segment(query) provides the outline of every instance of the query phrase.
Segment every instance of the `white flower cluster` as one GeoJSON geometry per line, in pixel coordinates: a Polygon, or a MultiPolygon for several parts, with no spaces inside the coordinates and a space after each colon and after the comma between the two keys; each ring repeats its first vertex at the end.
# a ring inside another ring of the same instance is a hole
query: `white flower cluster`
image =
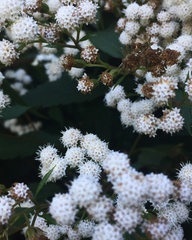
{"type": "MultiPolygon", "coordinates": [[[[121,122],[125,127],[132,126],[137,133],[148,135],[151,137],[155,137],[158,129],[166,132],[172,134],[182,129],[183,128],[184,120],[180,113],[180,109],[176,108],[169,109],[165,108],[161,118],[157,118],[153,113],[159,106],[162,106],[162,102],[168,101],[169,97],[171,94],[169,89],[165,91],[166,88],[162,89],[154,88],[157,92],[149,99],[142,99],[138,101],[132,102],[127,97],[126,99],[124,90],[122,86],[119,85],[114,88],[111,88],[109,92],[105,96],[105,102],[107,106],[112,107],[117,106],[117,110],[121,113],[120,118],[121,122]]],[[[155,82],[155,88],[157,83],[158,86],[159,83],[155,82]]]]}
{"type": "Polygon", "coordinates": [[[39,130],[42,126],[42,123],[40,121],[34,122],[32,122],[28,124],[20,124],[18,120],[19,119],[14,118],[13,119],[7,120],[5,120],[3,124],[5,128],[9,129],[11,132],[15,133],[20,136],[27,133],[39,130]]]}
{"type": "MultiPolygon", "coordinates": [[[[164,0],[162,3],[152,2],[138,4],[137,2],[127,3],[127,1],[121,1],[125,8],[122,12],[122,17],[118,20],[116,29],[120,33],[119,40],[124,45],[128,45],[130,50],[135,48],[135,56],[133,53],[133,58],[130,57],[129,61],[133,60],[142,50],[138,51],[139,46],[148,44],[152,50],[160,51],[176,51],[179,55],[176,62],[172,63],[162,60],[157,63],[160,65],[155,65],[155,69],[151,70],[141,62],[141,65],[135,70],[135,82],[137,86],[135,90],[141,99],[133,103],[124,97],[120,97],[120,93],[115,95],[117,86],[109,92],[105,97],[105,101],[107,105],[113,107],[117,104],[117,108],[121,114],[121,121],[124,126],[133,126],[135,131],[146,134],[150,136],[155,136],[158,128],[171,134],[181,129],[184,121],[179,109],[173,107],[168,110],[167,108],[176,96],[177,90],[181,88],[188,94],[188,99],[192,102],[192,69],[191,65],[192,59],[191,51],[192,47],[192,30],[191,23],[192,5],[190,1],[184,1],[164,0]],[[163,108],[163,116],[159,119],[155,117],[154,112],[160,108],[163,108]],[[116,97],[122,98],[116,101],[116,97]]],[[[172,61],[173,56],[168,59],[172,61]]],[[[128,59],[130,53],[128,52],[128,59]]],[[[156,59],[155,55],[153,61],[156,59]]]]}
{"type": "Polygon", "coordinates": [[[126,154],[110,150],[105,142],[101,141],[95,134],[87,134],[83,135],[78,129],[70,128],[62,132],[61,142],[67,150],[64,157],[59,157],[57,149],[49,145],[39,149],[37,158],[41,163],[40,169],[42,178],[53,166],[55,167],[50,177],[49,181],[53,181],[61,179],[65,174],[66,167],[75,168],[78,175],[71,182],[66,193],[57,193],[50,203],[49,212],[56,221],[58,225],[48,227],[42,217],[37,218],[36,226],[43,230],[50,240],[55,240],[64,235],[71,239],[80,239],[84,237],[90,237],[94,240],[99,239],[108,240],[106,239],[122,240],[125,233],[132,234],[139,227],[145,232],[151,235],[151,239],[169,239],[168,236],[172,236],[178,235],[178,240],[182,240],[183,236],[183,231],[181,224],[189,220],[189,205],[192,200],[192,165],[188,163],[182,166],[178,173],[178,184],[174,184],[167,176],[161,173],[158,174],[152,173],[145,175],[131,167],[129,158],[126,154]],[[146,220],[143,214],[143,208],[146,202],[150,202],[154,210],[154,218],[146,220]],[[88,217],[78,222],[78,217],[81,211],[86,210],[88,217]],[[57,165],[58,157],[61,164],[57,165]],[[100,174],[103,170],[102,179],[100,174]],[[109,195],[114,196],[109,199],[109,195]]]}
{"type": "Polygon", "coordinates": [[[71,2],[70,0],[70,3],[60,7],[57,11],[56,15],[55,16],[57,22],[60,27],[65,29],[69,31],[74,31],[76,27],[83,23],[92,23],[96,21],[96,15],[98,7],[98,5],[90,0],[81,0],[77,2],[76,6],[70,4],[71,2]]]}
{"type": "MultiPolygon", "coordinates": [[[[10,100],[10,99],[8,95],[4,94],[2,90],[0,90],[0,113],[4,107],[5,108],[8,104],[9,106],[10,100]]],[[[0,73],[0,87],[2,83],[4,78],[5,78],[1,72],[0,73]]]]}
{"type": "Polygon", "coordinates": [[[7,70],[4,74],[5,77],[9,79],[16,80],[10,86],[15,90],[21,95],[23,95],[28,91],[26,87],[27,86],[32,82],[32,80],[31,76],[27,74],[25,70],[20,68],[21,69],[19,69],[15,71],[11,70],[7,70]]]}

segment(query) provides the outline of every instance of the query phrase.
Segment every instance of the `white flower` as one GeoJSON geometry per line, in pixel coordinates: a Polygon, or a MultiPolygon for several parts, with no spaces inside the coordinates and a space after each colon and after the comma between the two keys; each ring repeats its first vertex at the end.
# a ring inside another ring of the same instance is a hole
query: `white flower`
{"type": "Polygon", "coordinates": [[[84,149],[83,149],[79,147],[72,147],[70,148],[66,151],[65,158],[64,158],[66,162],[69,166],[74,168],[75,167],[76,167],[84,162],[85,158],[85,153],[84,149]]]}
{"type": "Polygon", "coordinates": [[[157,15],[157,20],[160,22],[165,22],[170,21],[171,17],[170,13],[166,11],[160,11],[157,15]]]}
{"type": "Polygon", "coordinates": [[[38,9],[39,4],[40,6],[40,1],[38,0],[25,0],[24,5],[24,7],[28,10],[34,10],[38,9]]]}
{"type": "Polygon", "coordinates": [[[98,10],[98,5],[93,3],[92,1],[88,0],[82,0],[78,2],[77,10],[80,17],[81,22],[84,23],[94,23],[96,20],[97,8],[98,10]]]}
{"type": "Polygon", "coordinates": [[[131,36],[136,35],[138,32],[140,28],[140,24],[138,22],[132,21],[128,21],[127,23],[126,21],[125,27],[125,31],[131,36]]]}
{"type": "Polygon", "coordinates": [[[44,65],[46,70],[46,75],[47,73],[50,82],[58,80],[60,78],[61,78],[63,70],[63,68],[61,64],[61,62],[59,58],[58,58],[54,60],[48,63],[47,63],[44,65]]]}
{"type": "Polygon", "coordinates": [[[49,240],[58,240],[61,235],[60,228],[58,225],[55,225],[51,224],[46,228],[45,235],[49,240]]]}
{"type": "Polygon", "coordinates": [[[1,196],[0,199],[0,222],[1,224],[5,224],[9,222],[8,221],[12,213],[12,209],[15,202],[13,199],[6,196],[1,196]]]}
{"type": "Polygon", "coordinates": [[[190,51],[192,47],[192,36],[190,35],[183,35],[179,36],[176,40],[176,42],[182,46],[186,51],[190,51]]]}
{"type": "Polygon", "coordinates": [[[10,35],[13,41],[16,42],[27,42],[32,41],[36,39],[39,32],[38,30],[38,26],[35,20],[31,17],[27,16],[23,16],[16,20],[10,27],[10,35]]]}
{"type": "Polygon", "coordinates": [[[129,4],[127,8],[126,8],[124,12],[125,12],[125,14],[126,18],[131,20],[135,20],[139,18],[139,11],[140,7],[136,2],[132,2],[134,3],[129,4]]]}
{"type": "Polygon", "coordinates": [[[62,158],[58,156],[59,157],[56,157],[52,163],[48,166],[47,164],[45,165],[41,165],[40,168],[40,176],[43,178],[49,171],[53,169],[53,170],[47,181],[49,181],[47,182],[53,181],[53,182],[62,178],[65,174],[66,169],[67,165],[66,161],[62,158]]]}
{"type": "Polygon", "coordinates": [[[68,239],[73,240],[80,240],[81,239],[77,230],[75,230],[70,227],[69,226],[67,234],[68,238],[68,239]]]}
{"type": "Polygon", "coordinates": [[[178,23],[174,21],[169,21],[171,22],[165,22],[161,25],[159,33],[160,36],[164,38],[168,38],[172,37],[172,34],[173,36],[175,32],[179,29],[179,25],[178,23]]]}
{"type": "Polygon", "coordinates": [[[2,82],[5,77],[3,75],[1,71],[0,74],[0,86],[2,82]]]}
{"type": "Polygon", "coordinates": [[[37,152],[37,155],[36,160],[40,161],[42,165],[46,165],[48,166],[53,163],[53,162],[58,156],[57,151],[58,153],[58,150],[52,146],[48,144],[47,146],[41,147],[40,148],[37,152]]]}
{"type": "Polygon", "coordinates": [[[184,238],[184,233],[183,228],[179,225],[177,225],[177,226],[171,229],[166,235],[165,237],[164,235],[164,240],[176,240],[174,239],[179,240],[183,240],[184,238]]]}
{"type": "Polygon", "coordinates": [[[141,223],[142,219],[141,214],[143,213],[139,210],[141,209],[133,208],[117,207],[115,212],[114,215],[114,219],[117,223],[118,226],[122,229],[130,234],[134,232],[137,226],[141,223]]]}
{"type": "Polygon", "coordinates": [[[88,149],[91,145],[93,141],[100,141],[100,139],[96,136],[98,135],[92,134],[87,134],[83,136],[80,143],[81,147],[85,149],[88,149]]]}
{"type": "Polygon", "coordinates": [[[146,200],[146,198],[148,190],[148,186],[142,173],[140,173],[135,170],[131,168],[130,168],[120,174],[116,179],[112,179],[112,182],[114,191],[118,196],[118,204],[124,206],[139,207],[143,206],[142,205],[146,200]]]}
{"type": "Polygon", "coordinates": [[[147,115],[141,114],[139,117],[134,120],[133,125],[135,131],[141,134],[149,135],[150,137],[154,137],[156,136],[156,132],[158,128],[158,122],[159,124],[158,118],[157,118],[152,114],[145,114],[147,115]]]}
{"type": "Polygon", "coordinates": [[[46,4],[48,5],[49,9],[50,12],[55,14],[57,11],[62,5],[61,1],[59,0],[46,0],[46,4]]]}
{"type": "Polygon", "coordinates": [[[82,68],[80,68],[72,67],[71,70],[68,71],[68,73],[73,79],[82,77],[83,73],[84,73],[84,69],[82,68]]]}
{"type": "Polygon", "coordinates": [[[161,203],[168,200],[170,197],[174,192],[174,187],[173,183],[169,180],[167,176],[163,174],[157,174],[151,173],[147,175],[146,175],[145,179],[146,179],[148,187],[148,193],[147,191],[148,197],[148,199],[155,203],[161,203]]]}
{"type": "Polygon", "coordinates": [[[132,36],[126,31],[122,31],[119,37],[119,42],[120,40],[121,44],[126,45],[130,45],[132,42],[132,36]]]}
{"type": "Polygon", "coordinates": [[[94,232],[94,229],[96,225],[94,222],[86,220],[81,220],[78,225],[78,231],[79,235],[83,237],[84,238],[88,238],[92,236],[94,232]]]}
{"type": "Polygon", "coordinates": [[[14,60],[18,57],[18,54],[15,49],[15,45],[9,41],[4,39],[1,41],[0,42],[0,62],[6,66],[11,65],[14,60]]]}
{"type": "Polygon", "coordinates": [[[77,8],[72,5],[68,5],[66,6],[61,6],[58,10],[55,16],[57,22],[60,27],[65,29],[69,31],[75,30],[76,26],[77,28],[80,22],[80,16],[78,14],[77,8]]]}
{"type": "Polygon", "coordinates": [[[0,90],[0,111],[8,105],[10,104],[10,100],[9,96],[4,94],[2,90],[0,90]]]}
{"type": "Polygon", "coordinates": [[[144,222],[142,227],[144,228],[146,232],[149,232],[153,240],[155,240],[164,239],[164,238],[170,231],[172,227],[171,225],[164,221],[154,222],[146,221],[144,222]]]}
{"type": "Polygon", "coordinates": [[[123,86],[119,85],[115,86],[117,87],[110,88],[110,91],[105,95],[105,99],[104,100],[107,106],[111,107],[115,107],[117,103],[121,100],[125,98],[125,94],[123,86]]]}
{"type": "Polygon", "coordinates": [[[22,202],[25,201],[29,199],[29,189],[27,185],[23,183],[15,183],[10,189],[8,192],[8,195],[14,199],[22,202]]]}
{"type": "Polygon", "coordinates": [[[71,196],[68,194],[56,194],[53,198],[50,204],[49,211],[52,216],[56,221],[57,223],[62,225],[71,224],[74,222],[76,213],[77,211],[74,203],[71,196]]]}
{"type": "Polygon", "coordinates": [[[95,227],[95,231],[93,235],[92,240],[123,240],[123,237],[121,232],[118,228],[118,227],[109,223],[105,222],[99,224],[95,227]]]}
{"type": "Polygon", "coordinates": [[[80,175],[78,178],[72,181],[72,184],[69,190],[69,194],[70,194],[74,202],[81,207],[86,207],[93,202],[96,201],[101,191],[101,187],[97,180],[93,177],[92,176],[80,175]]]}
{"type": "Polygon", "coordinates": [[[65,131],[60,132],[62,133],[61,141],[62,143],[65,147],[75,147],[79,144],[78,143],[82,138],[83,137],[81,133],[78,129],[72,128],[70,128],[65,131]]]}
{"type": "Polygon", "coordinates": [[[24,1],[22,0],[1,0],[0,9],[1,22],[2,21],[9,20],[14,21],[22,12],[23,14],[24,1]]]}
{"type": "Polygon", "coordinates": [[[184,122],[184,118],[182,117],[180,113],[180,109],[179,109],[175,107],[171,110],[167,109],[163,110],[163,115],[159,124],[159,128],[167,133],[173,134],[174,133],[182,129],[183,127],[184,122]]]}
{"type": "Polygon", "coordinates": [[[80,175],[83,175],[92,176],[97,179],[99,179],[100,178],[101,168],[98,164],[92,161],[88,161],[84,163],[79,165],[78,168],[79,166],[79,171],[80,175]]]}
{"type": "Polygon", "coordinates": [[[189,100],[192,101],[192,78],[190,78],[190,80],[189,78],[185,84],[185,91],[188,95],[189,100]]]}
{"type": "Polygon", "coordinates": [[[183,164],[182,163],[181,168],[178,172],[177,176],[180,181],[190,185],[191,187],[192,185],[192,164],[190,163],[185,163],[187,164],[183,164]]]}
{"type": "Polygon", "coordinates": [[[105,171],[107,174],[110,181],[114,181],[122,174],[128,170],[130,166],[129,161],[130,161],[127,155],[123,153],[112,151],[110,151],[107,155],[103,162],[102,161],[102,166],[105,171]]]}
{"type": "Polygon", "coordinates": [[[171,203],[166,204],[166,205],[161,208],[161,205],[160,207],[158,217],[164,219],[166,219],[170,225],[175,226],[178,224],[181,224],[189,219],[189,211],[185,204],[178,201],[177,202],[171,203]]]}
{"type": "Polygon", "coordinates": [[[109,150],[108,147],[107,143],[104,142],[100,140],[94,140],[96,141],[90,142],[90,144],[85,147],[85,149],[87,153],[87,155],[93,159],[95,161],[101,163],[105,158],[109,150]]]}
{"type": "Polygon", "coordinates": [[[154,14],[152,6],[151,6],[147,4],[144,4],[140,6],[139,11],[139,15],[142,20],[147,20],[154,17],[154,14]]]}

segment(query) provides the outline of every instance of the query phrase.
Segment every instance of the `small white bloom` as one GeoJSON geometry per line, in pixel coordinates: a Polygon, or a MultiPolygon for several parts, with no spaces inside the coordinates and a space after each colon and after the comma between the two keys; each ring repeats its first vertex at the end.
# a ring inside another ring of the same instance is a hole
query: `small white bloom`
{"type": "Polygon", "coordinates": [[[81,207],[86,207],[93,202],[95,202],[101,192],[101,187],[97,180],[92,176],[80,175],[78,178],[72,181],[72,184],[69,190],[69,194],[70,194],[74,202],[81,207]]]}
{"type": "Polygon", "coordinates": [[[1,224],[5,224],[9,222],[8,221],[12,213],[12,209],[15,202],[13,199],[6,196],[1,196],[0,199],[0,222],[1,224]]]}
{"type": "Polygon", "coordinates": [[[61,6],[58,10],[55,16],[57,22],[60,27],[65,29],[69,31],[75,30],[76,26],[77,28],[80,22],[80,16],[78,14],[77,8],[72,5],[68,5],[66,6],[61,6]]]}
{"type": "Polygon", "coordinates": [[[104,100],[107,106],[111,107],[115,107],[117,103],[121,100],[125,98],[125,94],[123,86],[119,85],[115,86],[117,87],[111,88],[110,87],[110,91],[105,95],[105,99],[104,100]]]}
{"type": "Polygon", "coordinates": [[[53,198],[50,204],[49,211],[52,216],[56,221],[57,223],[62,225],[71,224],[74,222],[76,213],[77,211],[74,203],[71,196],[68,194],[56,194],[53,198]]]}
{"type": "Polygon", "coordinates": [[[75,147],[77,146],[79,141],[81,140],[83,136],[79,130],[74,128],[70,128],[65,131],[60,132],[62,133],[61,141],[64,146],[68,148],[71,147],[75,147]]]}

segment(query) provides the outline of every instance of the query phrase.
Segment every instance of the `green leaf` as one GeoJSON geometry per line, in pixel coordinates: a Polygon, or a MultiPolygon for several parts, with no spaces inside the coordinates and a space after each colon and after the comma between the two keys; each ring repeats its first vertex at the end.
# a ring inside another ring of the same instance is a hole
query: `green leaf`
{"type": "Polygon", "coordinates": [[[12,159],[18,157],[24,157],[33,155],[37,150],[39,147],[47,143],[54,144],[58,141],[59,137],[59,135],[51,133],[51,134],[46,132],[40,131],[35,131],[37,132],[32,132],[21,136],[17,136],[9,134],[0,134],[0,158],[1,160],[6,159],[12,159]]]}
{"type": "Polygon", "coordinates": [[[2,85],[2,87],[5,93],[8,94],[11,99],[12,104],[14,102],[20,105],[24,105],[25,106],[27,105],[23,99],[24,98],[20,96],[19,93],[12,88],[10,86],[8,82],[6,81],[4,81],[2,85]]]}
{"type": "Polygon", "coordinates": [[[167,161],[168,156],[169,158],[170,153],[170,149],[174,148],[173,147],[173,145],[155,145],[157,146],[153,146],[153,148],[139,148],[140,153],[138,157],[137,162],[133,165],[138,169],[139,169],[143,167],[149,167],[158,168],[158,170],[162,169],[166,166],[169,165],[169,161],[167,161]]]}
{"type": "Polygon", "coordinates": [[[192,135],[192,106],[182,106],[181,109],[181,114],[184,118],[184,126],[187,131],[190,135],[191,137],[192,135]]]}
{"type": "Polygon", "coordinates": [[[123,58],[122,50],[122,46],[118,38],[119,36],[115,31],[113,27],[111,27],[103,31],[99,31],[90,37],[90,41],[95,45],[95,47],[99,49],[113,57],[118,58],[123,58]]]}
{"type": "Polygon", "coordinates": [[[63,105],[74,103],[78,103],[86,101],[90,101],[104,94],[104,88],[98,88],[94,90],[91,94],[84,95],[78,91],[76,87],[77,85],[76,81],[72,81],[70,77],[69,77],[66,72],[61,79],[54,82],[48,82],[39,86],[35,89],[30,91],[23,97],[27,104],[34,107],[40,106],[45,107],[58,106],[56,105],[65,104],[63,105]]]}
{"type": "Polygon", "coordinates": [[[16,118],[20,116],[30,109],[31,108],[26,106],[20,105],[16,105],[14,106],[8,107],[4,109],[3,110],[1,114],[4,120],[6,120],[16,118]]]}
{"type": "Polygon", "coordinates": [[[39,192],[40,192],[43,187],[47,182],[55,167],[54,167],[47,173],[46,173],[42,180],[40,182],[37,188],[35,195],[36,198],[39,192]]]}

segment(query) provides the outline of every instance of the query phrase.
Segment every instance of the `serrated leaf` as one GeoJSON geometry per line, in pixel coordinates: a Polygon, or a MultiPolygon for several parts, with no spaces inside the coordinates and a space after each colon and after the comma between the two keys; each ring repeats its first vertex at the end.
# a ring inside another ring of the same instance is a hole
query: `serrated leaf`
{"type": "Polygon", "coordinates": [[[38,194],[47,182],[55,167],[54,167],[47,173],[46,173],[42,180],[40,182],[37,188],[35,195],[36,198],[38,194]]]}
{"type": "Polygon", "coordinates": [[[111,27],[103,31],[99,31],[94,34],[96,35],[92,35],[90,38],[90,40],[95,46],[95,47],[99,49],[113,57],[118,58],[123,58],[122,49],[123,48],[120,42],[119,41],[119,35],[116,33],[115,32],[113,27],[111,27]]]}

